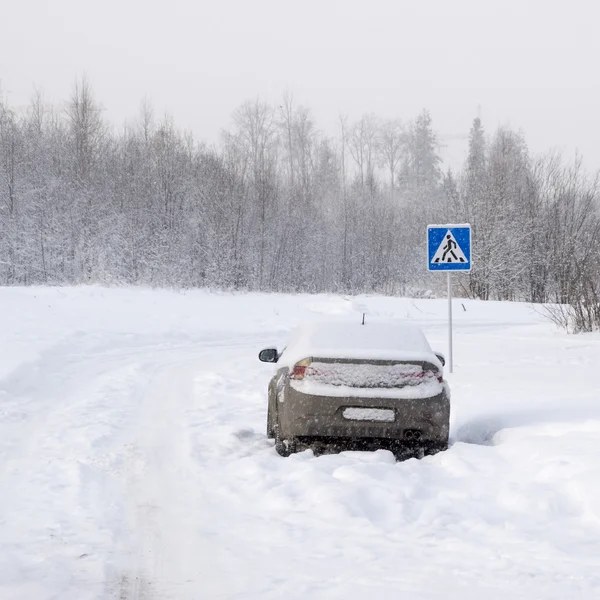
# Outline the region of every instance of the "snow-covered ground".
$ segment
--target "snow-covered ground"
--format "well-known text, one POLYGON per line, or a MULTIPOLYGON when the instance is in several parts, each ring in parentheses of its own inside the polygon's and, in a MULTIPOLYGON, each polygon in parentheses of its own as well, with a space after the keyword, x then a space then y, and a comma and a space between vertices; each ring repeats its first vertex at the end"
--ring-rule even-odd
POLYGON ((265 437, 266 389, 273 367, 257 361, 259 348, 283 341, 292 327, 308 319, 369 314, 412 320, 422 326, 434 348, 446 351, 446 301, 375 297, 298 296, 80 288, 0 289, 0 600, 78 600, 361 599, 596 599, 600 597, 600 335, 566 336, 526 305, 455 301, 455 374, 447 375, 453 392, 452 447, 436 456, 396 463, 389 452, 313 456, 310 450, 283 460, 265 437))

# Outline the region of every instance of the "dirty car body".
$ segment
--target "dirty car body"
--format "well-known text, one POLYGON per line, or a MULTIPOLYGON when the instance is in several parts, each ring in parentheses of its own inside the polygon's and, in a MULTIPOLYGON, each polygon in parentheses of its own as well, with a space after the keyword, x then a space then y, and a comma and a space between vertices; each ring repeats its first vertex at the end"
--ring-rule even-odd
POLYGON ((309 446, 318 452, 348 449, 389 449, 400 457, 408 453, 427 454, 445 450, 448 444, 450 406, 449 389, 443 378, 443 357, 432 351, 422 331, 412 324, 381 322, 366 324, 336 322, 314 324, 298 328, 292 335, 289 343, 280 354, 275 348, 264 349, 258 357, 265 362, 276 362, 279 368, 269 384, 268 401, 267 435, 275 440, 276 451, 285 456, 309 446))

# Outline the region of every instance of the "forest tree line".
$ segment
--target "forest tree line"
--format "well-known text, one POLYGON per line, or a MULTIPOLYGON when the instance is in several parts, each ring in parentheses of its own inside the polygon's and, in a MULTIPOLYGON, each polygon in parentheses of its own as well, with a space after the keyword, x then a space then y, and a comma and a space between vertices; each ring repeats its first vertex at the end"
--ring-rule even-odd
POLYGON ((49 109, 37 92, 26 111, 16 111, 0 98, 0 285, 103 283, 270 291, 417 294, 444 284, 439 276, 426 273, 426 227, 428 223, 469 222, 473 227, 473 271, 456 277, 457 292, 474 298, 583 304, 581 319, 600 324, 600 233, 598 177, 585 172, 579 158, 567 162, 558 154, 532 155, 522 134, 503 127, 489 134, 478 117, 472 124, 464 167, 457 173, 442 170, 438 140, 427 110, 411 119, 383 120, 369 113, 354 123, 340 116, 335 137, 322 134, 309 108, 296 104, 288 94, 275 107, 259 100, 246 102, 235 111, 231 125, 215 148, 196 141, 190 134, 180 131, 168 116, 158 120, 145 102, 136 121, 116 131, 107 123, 87 81, 77 82, 64 109, 49 109))

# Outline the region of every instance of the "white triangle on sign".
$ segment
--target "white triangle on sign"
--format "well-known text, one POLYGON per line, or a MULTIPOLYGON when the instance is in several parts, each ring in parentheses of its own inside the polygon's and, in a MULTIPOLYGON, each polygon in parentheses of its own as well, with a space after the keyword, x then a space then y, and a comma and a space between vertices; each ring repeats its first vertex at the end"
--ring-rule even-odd
POLYGON ((465 255, 450 230, 448 230, 434 255, 431 260, 431 264, 438 263, 469 263, 465 255))

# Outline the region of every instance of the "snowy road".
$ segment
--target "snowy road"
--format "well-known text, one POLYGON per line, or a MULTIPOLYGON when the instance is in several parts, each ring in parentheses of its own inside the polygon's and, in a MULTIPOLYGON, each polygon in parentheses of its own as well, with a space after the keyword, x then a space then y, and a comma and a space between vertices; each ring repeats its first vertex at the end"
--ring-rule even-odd
POLYGON ((453 393, 453 445, 447 453, 397 464, 389 453, 346 453, 315 458, 309 451, 281 460, 265 437, 266 385, 272 370, 255 359, 259 348, 285 339, 285 333, 301 319, 354 314, 357 308, 388 317, 409 318, 421 324, 435 347, 445 350, 445 302, 365 297, 233 295, 77 288, 57 289, 0 289, 2 343, 0 357, 0 598, 10 600, 102 600, 335 599, 459 598, 463 600, 599 598, 600 592, 600 335, 565 336, 525 305, 469 302, 456 315, 456 373, 449 377, 453 393))

